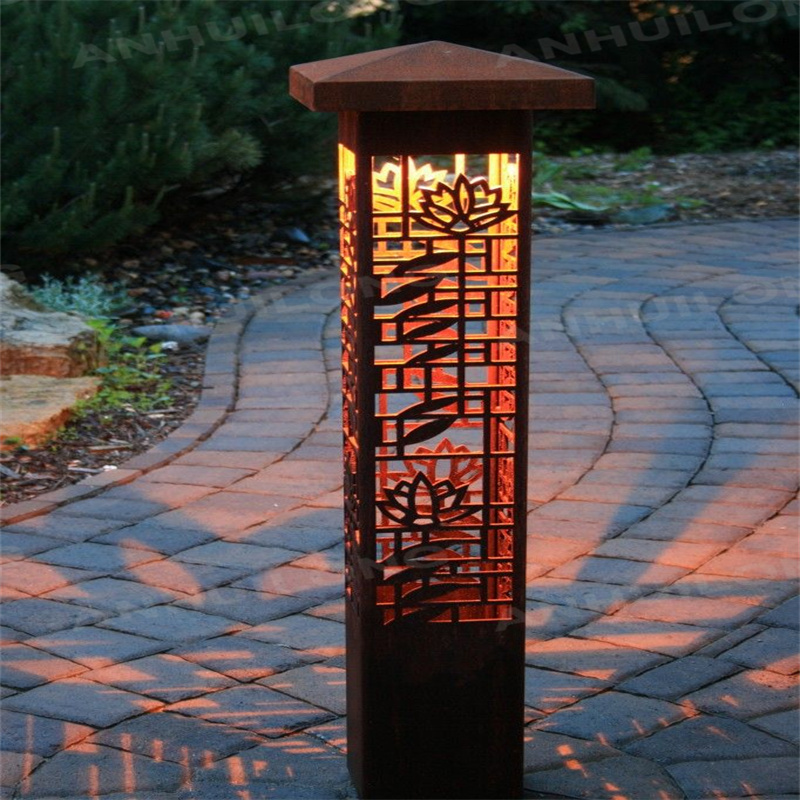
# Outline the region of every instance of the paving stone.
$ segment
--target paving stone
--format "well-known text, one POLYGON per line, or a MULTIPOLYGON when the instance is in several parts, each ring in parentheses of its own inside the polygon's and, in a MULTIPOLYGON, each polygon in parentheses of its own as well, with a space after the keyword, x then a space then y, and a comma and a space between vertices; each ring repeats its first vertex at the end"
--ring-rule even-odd
POLYGON ((114 793, 132 793, 154 799, 156 792, 172 792, 179 788, 183 780, 183 770, 176 764, 143 757, 132 753, 97 745, 80 744, 55 756, 32 775, 26 794, 36 798, 91 796, 108 796, 114 793))
POLYGON ((547 604, 567 605, 608 614, 614 613, 628 602, 651 591, 651 587, 643 586, 624 586, 616 584, 607 584, 559 578, 540 577, 529 583, 526 589, 526 595, 529 600, 538 601, 547 604))
POLYGON ((245 542, 265 546, 276 546, 304 552, 314 552, 334 545, 342 540, 341 519, 338 528, 334 526, 317 528, 313 527, 301 527, 282 524, 280 519, 250 529, 245 542))
POLYGON ((283 645, 267 643, 237 635, 230 635, 179 647, 173 652, 183 658, 197 663, 242 682, 248 682, 292 669, 310 662, 319 660, 323 657, 299 651, 283 645))
POLYGON ((747 527, 721 525, 706 523, 698 523, 690 520, 678 519, 669 519, 661 517, 651 517, 630 527, 621 535, 625 538, 636 538, 660 541, 683 542, 691 542, 710 545, 715 544, 723 545, 738 541, 750 533, 751 528, 747 527))
POLYGON ((263 592, 290 595, 307 600, 325 600, 342 595, 344 591, 344 582, 341 575, 312 569, 304 569, 292 566, 282 566, 237 581, 231 585, 235 588, 240 588, 263 592))
POLYGON ((149 586, 169 590, 175 590, 192 595, 230 583, 245 574, 248 570, 227 568, 208 565, 181 562, 170 558, 136 567, 117 576, 149 586))
POLYGON ((100 544, 116 545, 136 550, 149 551, 165 555, 171 555, 215 539, 214 535, 206 531, 198 530, 187 530, 167 528, 159 524, 156 520, 147 520, 95 538, 93 542, 100 544))
POLYGON ((636 618, 666 622, 683 623, 689 621, 693 625, 714 628, 730 628, 737 627, 753 619, 758 613, 758 609, 751 605, 719 597, 712 599, 693 596, 677 596, 673 594, 657 592, 645 597, 634 601, 619 612, 618 617, 636 618))
POLYGON ((800 654, 798 654, 798 637, 795 631, 783 628, 769 628, 760 632, 724 653, 720 654, 720 658, 734 662, 748 667, 768 670, 786 675, 792 675, 800 671, 800 654))
POLYGON ((634 585, 642 585, 657 586, 677 580, 688 572, 687 568, 616 558, 604 558, 593 556, 587 556, 575 560, 552 571, 552 577, 606 583, 614 583, 627 586, 634 585))
POLYGON ((325 618, 344 623, 346 614, 345 607, 345 601, 344 599, 333 601, 312 607, 306 610, 305 613, 312 616, 325 618))
POLYGON ((340 574, 344 572, 344 562, 345 558, 344 543, 342 542, 335 546, 319 552, 307 555, 292 562, 292 566, 308 569, 321 570, 340 574))
POLYGON ((536 510, 529 516, 532 520, 537 518, 584 522, 593 522, 602 524, 608 536, 621 531, 652 511, 649 507, 634 505, 614 505, 577 501, 555 500, 536 510))
POLYGON ((680 500, 703 502, 709 502, 757 507, 765 506, 771 508, 777 508, 785 504, 790 498, 790 494, 786 492, 764 489, 702 485, 692 485, 683 490, 680 495, 680 500))
MULTIPOLYGON (((4 532, 20 532, 40 535, 54 538, 65 541, 77 542, 84 541, 125 525, 122 521, 72 516, 57 510, 48 514, 30 519, 4 529, 4 532)), ((74 507, 70 505, 67 509, 74 507)))
POLYGON ((21 689, 28 689, 51 681, 74 676, 86 671, 85 667, 72 661, 57 657, 20 642, 14 643, 5 642, 0 650, 0 679, 5 686, 21 689))
POLYGON ((577 759, 566 768, 529 773, 525 778, 525 788, 541 797, 554 797, 585 798, 589 800, 617 800, 621 798, 651 798, 661 800, 683 800, 684 796, 674 781, 663 769, 649 761, 628 756, 622 756, 603 759, 586 764, 577 759))
POLYGON ((152 654, 164 649, 164 643, 148 638, 95 627, 81 627, 33 638, 27 641, 31 645, 90 668, 99 668, 134 658, 152 654))
POLYGON ((165 605, 136 610, 106 621, 104 626, 123 632, 177 643, 215 636, 234 631, 243 626, 228 619, 170 605, 165 605))
POLYGON ((274 517, 301 502, 298 498, 283 497, 276 495, 252 495, 224 490, 215 494, 187 504, 179 509, 169 511, 159 516, 159 523, 167 527, 197 529, 219 534, 244 530, 274 517))
MULTIPOLYGON (((548 770, 570 770, 606 758, 623 756, 623 753, 615 748, 600 743, 533 729, 526 728, 524 738, 524 773, 537 773, 548 770)), ((526 779, 526 788, 534 779, 534 775, 529 775, 526 779)))
POLYGON ((107 577, 87 581, 55 590, 44 595, 44 599, 64 601, 113 613, 121 613, 152 605, 168 602, 183 595, 176 591, 144 585, 133 581, 107 577))
POLYGON ((663 587, 663 591, 690 597, 722 598, 759 606, 771 606, 776 605, 796 592, 796 584, 791 581, 777 581, 761 578, 747 578, 699 573, 693 573, 668 586, 663 587))
POLYGON ((682 696, 730 675, 739 669, 734 665, 714 658, 690 655, 680 658, 622 682, 619 686, 620 690, 667 700, 676 700, 682 696))
POLYGON ((611 535, 606 523, 598 522, 583 522, 558 520, 536 517, 535 511, 528 514, 528 535, 573 540, 590 545, 601 542, 611 535))
POLYGON ((209 494, 214 491, 212 487, 189 485, 178 483, 167 484, 161 483, 143 482, 137 481, 120 486, 115 486, 102 495, 105 499, 122 500, 130 500, 159 503, 166 509, 179 507, 209 494))
POLYGON ((4 750, 0 752, 2 767, 0 774, 0 787, 2 791, 0 795, 3 799, 12 797, 11 789, 24 780, 23 787, 27 794, 29 790, 28 777, 44 759, 40 756, 29 753, 21 753, 4 750))
POLYGON ((696 626, 650 620, 644 621, 616 616, 602 618, 574 631, 573 636, 602 641, 625 647, 633 647, 672 656, 685 655, 692 652, 722 635, 715 629, 701 628, 696 626))
POLYGON ((323 722, 333 717, 331 713, 263 686, 251 684, 222 690, 206 697, 186 700, 171 706, 169 710, 182 714, 201 718, 211 722, 219 722, 246 729, 271 738, 281 737, 306 727, 323 722))
POLYGON ((4 565, 0 573, 0 581, 4 586, 23 591, 31 595, 40 595, 71 584, 76 584, 82 581, 97 577, 97 573, 81 569, 74 569, 66 567, 58 567, 31 560, 10 562, 4 565))
POLYGON ((2 619, 5 624, 35 636, 99 621, 107 617, 106 613, 87 608, 40 598, 30 598, 4 604, 2 611, 2 619))
POLYGON ((242 632, 243 637, 256 639, 260 641, 276 643, 315 655, 330 657, 344 653, 344 626, 334 621, 312 617, 302 614, 296 614, 291 616, 265 623, 242 632))
POLYGON ((216 466, 193 466, 174 463, 148 473, 139 480, 143 483, 152 482, 175 484, 182 484, 220 488, 227 486, 254 473, 254 469, 245 469, 216 466))
POLYGON ((203 451, 197 450, 186 453, 174 461, 170 466, 199 466, 213 469, 220 468, 229 468, 255 470, 263 469, 278 458, 278 454, 271 453, 219 451, 204 449, 203 451))
POLYGON ((726 545, 718 543, 705 544, 699 543, 657 541, 634 538, 624 535, 616 539, 605 542, 594 550, 593 555, 654 563, 689 568, 695 568, 723 550, 726 545))
POLYGON ((626 746, 625 750, 634 755, 665 764, 689 761, 715 761, 727 759, 747 759, 756 755, 761 757, 790 756, 797 752, 791 744, 756 730, 750 726, 739 721, 703 714, 656 732, 646 739, 634 742, 626 746))
POLYGON ((2 730, 2 751, 20 753, 28 753, 47 758, 94 733, 94 729, 88 726, 27 714, 19 713, 3 708, 0 712, 0 726, 2 730))
POLYGON ((654 516, 665 519, 684 519, 694 522, 703 522, 741 527, 751 527, 758 524, 771 514, 770 509, 762 506, 754 507, 735 505, 727 503, 711 502, 707 503, 675 499, 658 509, 654 516))
POLYGON ((761 798, 771 795, 787 794, 796 797, 800 790, 798 778, 796 757, 764 758, 753 757, 748 759, 717 761, 695 761, 667 766, 668 771, 689 798, 723 797, 730 798, 755 796, 761 798))
POLYGON ((88 741, 149 757, 159 761, 169 761, 183 764, 207 766, 212 762, 240 751, 247 750, 263 740, 255 734, 227 725, 207 722, 201 719, 167 712, 157 712, 124 721, 112 728, 94 734, 88 741))
POLYGON ((177 561, 212 565, 244 570, 252 572, 269 568, 297 559, 297 552, 277 547, 267 547, 247 544, 216 541, 211 543, 198 546, 182 552, 175 557, 177 561))
POLYGON ((346 692, 345 669, 324 664, 311 664, 294 669, 260 680, 259 683, 342 716, 346 713, 346 692))
POLYGON ((795 745, 800 744, 800 709, 796 708, 751 719, 749 724, 783 739, 795 745))
POLYGON ((86 542, 67 546, 41 554, 37 559, 46 563, 62 566, 88 569, 97 573, 110 573, 151 561, 157 560, 160 556, 156 553, 111 545, 86 542))
POLYGON ((623 504, 634 501, 638 506, 647 506, 654 508, 671 498, 675 494, 676 488, 663 488, 651 486, 639 486, 633 487, 624 485, 586 484, 582 482, 565 490, 558 497, 562 500, 577 500, 596 503, 623 504))
POLYGON ((526 705, 546 713, 550 713, 564 707, 572 704, 601 691, 609 686, 607 682, 591 678, 559 672, 531 667, 525 667, 525 701, 526 705))
POLYGON ((69 506, 70 512, 73 516, 96 518, 102 520, 117 520, 129 522, 139 521, 163 512, 168 508, 165 504, 140 500, 116 499, 101 496, 82 500, 69 506))
POLYGON ((728 551, 716 557, 705 564, 697 574, 729 576, 739 578, 763 578, 774 581, 796 581, 800 576, 800 564, 794 560, 779 556, 771 556, 760 554, 755 558, 753 553, 737 548, 728 551))
POLYGON ((5 529, 0 532, 0 551, 4 559, 8 560, 27 557, 58 547, 64 546, 64 541, 55 538, 5 529))
POLYGON ((174 655, 160 654, 118 664, 85 673, 82 677, 91 680, 148 696, 167 702, 174 702, 233 685, 234 681, 228 677, 203 667, 174 655))
POLYGON ((759 530, 736 544, 732 549, 738 554, 747 554, 754 558, 759 558, 763 556, 775 556, 788 559, 797 559, 800 554, 800 541, 796 535, 764 533, 759 530))
POLYGON ((200 797, 218 800, 247 795, 256 800, 262 798, 282 798, 298 800, 330 800, 354 796, 347 792, 349 781, 345 756, 337 749, 307 735, 300 734, 276 741, 266 740, 255 748, 212 764, 206 769, 198 771, 193 776, 194 791, 200 797))
POLYGON ((557 566, 573 558, 584 554, 591 549, 591 544, 584 541, 566 540, 558 538, 535 535, 528 535, 527 540, 527 557, 529 562, 553 566, 557 566))
POLYGON ((760 616, 758 622, 762 624, 778 626, 795 629, 800 628, 800 596, 794 596, 777 607, 760 616))
POLYGON ((744 720, 795 707, 797 703, 797 676, 787 676, 764 670, 746 670, 709 686, 687 695, 684 700, 700 710, 744 720))
POLYGON ((583 739, 594 739, 602 743, 617 745, 650 735, 656 731, 687 717, 689 712, 680 706, 662 700, 647 698, 616 691, 610 691, 590 697, 550 715, 546 719, 534 724, 535 729, 559 733, 583 739))
POLYGON ((668 660, 662 655, 639 649, 618 647, 604 642, 570 637, 562 637, 544 642, 538 642, 532 647, 526 648, 526 663, 531 666, 568 673, 573 673, 610 682, 615 682, 663 663, 668 660))
POLYGON ((175 604, 186 608, 254 625, 301 611, 307 607, 309 601, 298 597, 224 587, 219 589, 214 589, 179 601, 175 604))
POLYGON ((534 642, 562 635, 598 617, 598 612, 568 606, 554 605, 528 601, 525 614, 526 646, 532 646, 534 642))
POLYGON ((40 686, 6 700, 3 705, 10 710, 74 722, 97 727, 106 727, 126 719, 160 707, 161 703, 153 699, 79 678, 68 678, 40 686))

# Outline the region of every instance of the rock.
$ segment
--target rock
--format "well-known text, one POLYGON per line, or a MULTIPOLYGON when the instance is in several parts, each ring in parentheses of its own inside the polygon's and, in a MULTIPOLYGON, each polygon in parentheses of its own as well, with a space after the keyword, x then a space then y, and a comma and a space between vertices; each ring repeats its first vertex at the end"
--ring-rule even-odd
POLYGON ((641 225, 654 223, 664 221, 673 216, 675 207, 670 204, 658 204, 654 205, 628 209, 619 211, 612 216, 612 221, 617 223, 641 225))
POLYGON ((138 336, 143 336, 151 340, 164 342, 171 341, 183 345, 193 344, 207 339, 210 334, 210 328, 196 326, 175 324, 168 324, 164 325, 150 325, 134 328, 132 332, 138 336))
POLYGON ((36 446, 46 441, 67 421, 76 402, 93 396, 100 384, 100 379, 92 377, 59 378, 35 375, 14 375, 0 379, 0 402, 3 412, 0 422, 0 449, 13 449, 21 444, 36 446))
POLYGON ((19 284, 0 273, 0 301, 3 311, 0 321, 0 375, 34 374, 62 378, 82 376, 99 366, 102 360, 102 351, 96 332, 77 314, 49 311, 34 300, 19 284))
POLYGON ((310 244, 311 240, 303 230, 297 227, 291 226, 277 229, 273 235, 273 240, 277 242, 284 242, 296 244, 310 244))

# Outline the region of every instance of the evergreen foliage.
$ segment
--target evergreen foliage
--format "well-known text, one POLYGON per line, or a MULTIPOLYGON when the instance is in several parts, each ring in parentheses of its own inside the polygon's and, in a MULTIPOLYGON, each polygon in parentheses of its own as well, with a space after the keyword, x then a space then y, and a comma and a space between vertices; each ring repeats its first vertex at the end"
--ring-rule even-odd
POLYGON ((463 3, 458 0, 413 1, 404 6, 403 43, 440 39, 542 61, 591 75, 597 80, 597 111, 536 114, 537 148, 555 153, 589 147, 625 151, 647 145, 657 152, 711 151, 796 145, 798 138, 798 28, 800 5, 796 0, 573 0, 501 0, 463 3))
POLYGON ((330 121, 303 111, 287 94, 287 70, 291 64, 393 44, 396 29, 391 21, 359 16, 324 18, 326 4, 295 3, 288 0, 143 0, 20 0, 0 6, 2 24, 4 117, 2 217, 6 257, 24 263, 25 252, 85 252, 107 246, 153 223, 164 196, 179 188, 198 185, 224 173, 241 173, 258 167, 260 177, 271 182, 301 169, 300 158, 309 158, 330 131, 330 121))

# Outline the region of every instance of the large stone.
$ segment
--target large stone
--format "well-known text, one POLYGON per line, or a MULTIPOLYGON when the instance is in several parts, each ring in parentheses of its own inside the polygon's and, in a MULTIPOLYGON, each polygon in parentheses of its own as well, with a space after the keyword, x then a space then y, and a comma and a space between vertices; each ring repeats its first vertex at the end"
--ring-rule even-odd
POLYGON ((34 300, 19 284, 0 273, 0 304, 2 311, 0 318, 0 375, 42 375, 57 378, 73 378, 85 375, 100 364, 102 353, 96 332, 77 314, 49 311, 34 300))
POLYGON ((99 378, 90 377, 56 378, 36 375, 12 375, 0 379, 0 407, 2 411, 0 418, 0 449, 24 445, 35 446, 44 442, 67 421, 73 408, 79 401, 92 396, 99 386, 99 378))

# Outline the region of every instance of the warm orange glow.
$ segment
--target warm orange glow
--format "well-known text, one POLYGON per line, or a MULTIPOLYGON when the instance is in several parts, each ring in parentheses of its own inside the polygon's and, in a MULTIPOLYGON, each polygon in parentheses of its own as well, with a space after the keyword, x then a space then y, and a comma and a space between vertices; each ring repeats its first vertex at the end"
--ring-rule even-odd
POLYGON ((357 511, 359 462, 365 456, 375 460, 375 557, 380 576, 375 600, 384 610, 385 624, 408 614, 421 614, 431 622, 511 619, 514 509, 514 421, 517 386, 517 256, 519 229, 519 155, 512 153, 417 156, 376 156, 372 158, 370 268, 357 264, 356 223, 355 193, 356 159, 343 145, 340 149, 344 428, 345 433, 347 584, 350 599, 362 543, 357 511), (370 352, 376 377, 374 398, 375 428, 373 442, 358 441, 359 417, 374 401, 357 397, 358 354, 370 352), (369 338, 367 350, 358 350, 356 332, 369 338))

